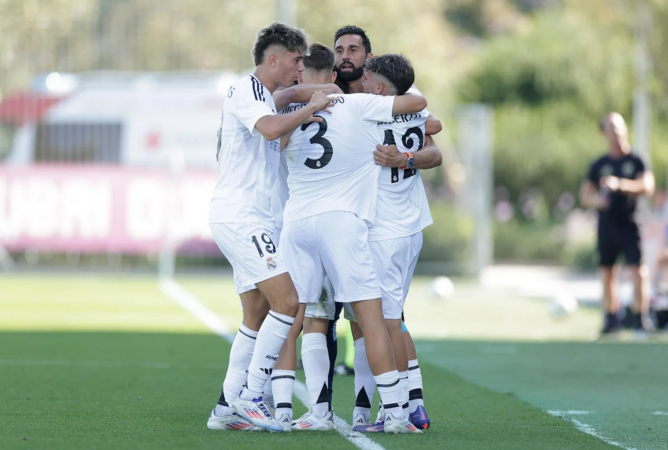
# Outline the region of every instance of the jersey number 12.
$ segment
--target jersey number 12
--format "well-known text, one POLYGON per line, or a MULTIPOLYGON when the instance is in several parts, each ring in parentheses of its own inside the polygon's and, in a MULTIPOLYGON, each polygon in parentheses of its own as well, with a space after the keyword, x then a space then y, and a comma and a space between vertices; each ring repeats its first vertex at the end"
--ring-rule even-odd
MULTIPOLYGON (((418 127, 413 127, 408 129, 401 139, 405 148, 412 149, 415 143, 411 135, 415 135, 418 139, 418 145, 417 150, 422 149, 424 142, 424 136, 422 130, 418 127)), ((384 133, 384 140, 383 145, 397 145, 392 130, 387 129, 384 133)), ((391 168, 391 182, 396 184, 399 180, 399 168, 391 168)), ((403 180, 413 176, 417 173, 416 169, 404 169, 403 180)))

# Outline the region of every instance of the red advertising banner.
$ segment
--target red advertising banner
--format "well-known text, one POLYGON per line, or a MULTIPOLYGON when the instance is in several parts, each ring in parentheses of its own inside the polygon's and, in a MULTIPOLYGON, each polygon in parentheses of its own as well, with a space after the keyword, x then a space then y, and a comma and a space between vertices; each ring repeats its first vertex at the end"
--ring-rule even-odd
POLYGON ((107 166, 38 166, 0 166, 0 245, 10 252, 31 249, 48 252, 73 252, 92 253, 115 252, 138 254, 158 251, 166 240, 171 239, 180 250, 196 249, 207 252, 216 252, 217 248, 211 237, 208 221, 209 203, 216 177, 211 171, 187 170, 177 178, 165 169, 141 169, 107 166))

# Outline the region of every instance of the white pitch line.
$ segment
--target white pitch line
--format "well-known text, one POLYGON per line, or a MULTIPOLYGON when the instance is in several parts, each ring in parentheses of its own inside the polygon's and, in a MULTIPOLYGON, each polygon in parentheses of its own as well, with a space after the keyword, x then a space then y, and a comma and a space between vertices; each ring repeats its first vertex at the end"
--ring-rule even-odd
POLYGON ((656 412, 654 412, 653 415, 660 416, 668 416, 668 412, 658 411, 656 412))
POLYGON ((593 413, 589 411, 575 410, 567 410, 563 411, 555 410, 549 410, 548 413, 554 416, 559 416, 557 417, 572 415, 588 415, 593 413))
POLYGON ((565 415, 556 415, 552 413, 559 411, 545 411, 552 415, 573 423, 578 430, 584 433, 592 436, 610 445, 621 448, 625 450, 639 450, 633 447, 628 447, 616 441, 610 439, 600 434, 591 426, 587 424, 583 423, 576 419, 563 416, 565 415))
MULTIPOLYGON (((171 279, 162 279, 159 283, 159 287, 162 293, 173 300, 183 308, 190 313, 217 335, 223 338, 231 344, 234 339, 234 335, 218 315, 212 311, 203 304, 194 296, 186 291, 177 283, 171 279)), ((334 421, 337 432, 361 450, 386 450, 381 445, 370 439, 361 433, 354 431, 350 425, 338 416, 334 415, 334 421)), ((309 393, 304 383, 299 380, 295 380, 294 391, 295 396, 308 408, 310 403, 309 393)))

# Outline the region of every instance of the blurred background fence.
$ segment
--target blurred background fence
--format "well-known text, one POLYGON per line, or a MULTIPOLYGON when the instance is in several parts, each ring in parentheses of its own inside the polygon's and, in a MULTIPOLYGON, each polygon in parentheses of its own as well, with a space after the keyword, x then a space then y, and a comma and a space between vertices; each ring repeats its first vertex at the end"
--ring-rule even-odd
POLYGON ((216 264, 222 260, 211 240, 207 223, 208 201, 215 178, 215 140, 225 90, 232 80, 253 70, 249 51, 257 30, 280 16, 296 22, 312 39, 333 46, 333 34, 341 25, 354 24, 366 29, 375 54, 395 52, 406 54, 416 67, 417 84, 446 128, 436 139, 445 156, 442 168, 423 172, 436 225, 427 228, 419 271, 438 273, 475 273, 492 261, 543 262, 593 268, 595 217, 579 208, 576 194, 590 161, 606 151, 598 132, 598 118, 615 109, 634 123, 632 141, 653 166, 659 189, 646 214, 655 240, 662 237, 668 155, 668 27, 667 0, 428 0, 406 6, 398 0, 317 2, 264 0, 219 2, 162 0, 0 0, 0 187, 0 244, 15 263, 33 265, 48 262, 76 266, 84 264, 129 267, 157 265, 161 254, 179 253, 186 264, 216 264))

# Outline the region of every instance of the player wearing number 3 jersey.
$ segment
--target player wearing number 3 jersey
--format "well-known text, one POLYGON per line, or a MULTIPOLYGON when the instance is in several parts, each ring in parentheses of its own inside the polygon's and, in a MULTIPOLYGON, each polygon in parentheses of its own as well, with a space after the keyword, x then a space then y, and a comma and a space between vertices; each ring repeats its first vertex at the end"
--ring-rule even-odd
MULTIPOLYGON (((333 286, 335 300, 348 305, 354 312, 373 352, 368 354, 369 363, 376 379, 386 412, 385 432, 420 432, 403 417, 402 406, 408 399, 403 397, 398 387, 398 377, 389 336, 384 324, 380 299, 381 294, 368 241, 368 228, 375 222, 380 168, 374 163, 373 152, 383 140, 377 123, 392 121, 395 114, 417 113, 426 107, 426 99, 417 95, 379 96, 365 94, 340 95, 330 113, 317 113, 322 122, 303 125, 295 130, 285 151, 290 195, 284 209, 284 226, 281 238, 282 248, 301 303, 316 303, 321 295, 323 278, 326 273, 333 286)), ((313 44, 305 61, 304 82, 320 73, 331 74, 334 63, 333 51, 321 44, 313 44), (328 67, 310 67, 310 60, 329 60, 328 67)), ((304 359, 307 383, 313 407, 314 420, 320 420, 332 411, 317 410, 316 406, 327 403, 327 369, 309 377, 309 364, 304 359)), ((302 351, 314 340, 314 334, 319 334, 318 340, 324 345, 327 320, 321 320, 320 327, 312 327, 307 317, 304 324, 304 337, 302 351)), ((409 87, 413 80, 413 70, 408 61, 402 58, 409 87)), ((323 352, 323 365, 328 365, 327 353, 323 352)))

